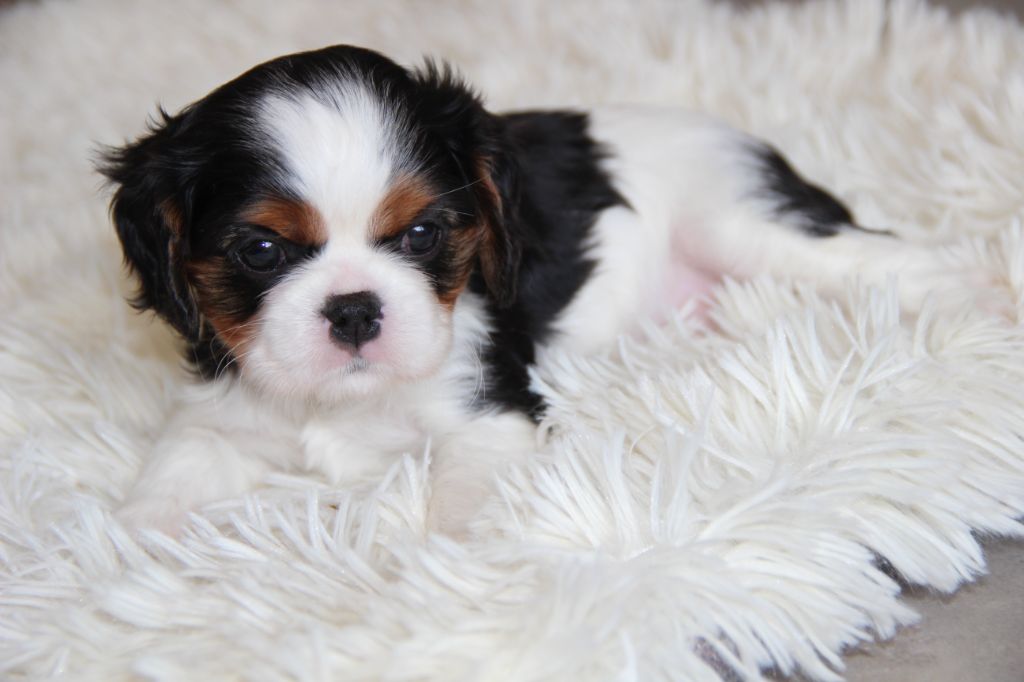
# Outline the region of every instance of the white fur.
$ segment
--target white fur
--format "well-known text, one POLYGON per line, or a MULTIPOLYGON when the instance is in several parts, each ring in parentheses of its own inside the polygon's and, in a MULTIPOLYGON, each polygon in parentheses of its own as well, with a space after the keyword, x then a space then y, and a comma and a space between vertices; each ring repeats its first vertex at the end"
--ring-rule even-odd
POLYGON ((330 93, 322 93, 326 103, 307 94, 272 95, 260 105, 259 125, 270 145, 283 157, 288 174, 281 180, 294 188, 321 213, 333 240, 344 237, 359 244, 364 240, 371 217, 396 173, 402 168, 402 152, 392 134, 397 124, 390 113, 382 110, 377 99, 356 80, 341 80, 330 93))
MULTIPOLYGON (((80 679, 623 680, 715 679, 710 651, 756 681, 764 664, 819 680, 841 677, 847 648, 915 620, 894 583, 874 567, 876 551, 917 584, 948 592, 986 571, 983 553, 973 534, 1016 535, 1024 505, 1019 307, 1024 297, 1024 246, 1019 182, 1024 175, 1024 35, 1019 25, 976 11, 952 18, 916 2, 785 3, 742 13, 718 3, 475 3, 387 6, 371 3, 183 3, 15 3, 0 10, 0 80, 19 96, 0 98, 0 318, 0 677, 80 679), (834 301, 768 278, 713 291, 715 331, 679 324, 598 358, 552 353, 538 378, 553 407, 540 457, 499 473, 503 494, 462 543, 425 532, 431 484, 423 448, 399 458, 383 479, 330 488, 316 475, 267 473, 257 493, 208 505, 188 521, 180 542, 152 534, 136 541, 111 517, 169 425, 188 382, 167 329, 121 304, 129 289, 89 159, 94 143, 134 136, 157 99, 173 110, 263 58, 344 40, 371 45, 410 63, 426 52, 452 57, 497 108, 611 101, 649 102, 707 110, 778 144, 807 175, 838 191, 864 222, 937 241, 973 238, 949 256, 961 268, 979 268, 1002 283, 1000 295, 1013 306, 1012 324, 977 309, 903 320, 892 292, 845 285, 834 301)), ((454 381, 474 382, 472 353, 465 353, 454 381)), ((916 676, 934 676, 922 661, 916 676)))
POLYGON ((429 281, 420 271, 392 256, 361 243, 330 241, 324 253, 298 267, 268 293, 257 317, 258 330, 240 362, 243 376, 269 393, 294 400, 333 403, 367 397, 405 382, 426 379, 437 371, 449 352, 452 344, 452 313, 438 302, 429 281), (332 342, 328 322, 321 312, 330 296, 370 290, 382 300, 381 332, 378 337, 360 347, 357 354, 332 342))
MULTIPOLYGON (((498 470, 521 460, 532 448, 534 429, 525 415, 481 413, 472 403, 482 381, 479 354, 489 326, 481 302, 473 294, 462 295, 453 312, 453 324, 438 327, 435 335, 455 330, 454 344, 444 343, 444 365, 424 377, 394 379, 372 359, 368 368, 354 372, 343 367, 327 369, 315 365, 318 339, 324 333, 316 322, 307 330, 300 318, 289 325, 287 312, 306 307, 275 299, 278 287, 271 294, 261 331, 240 378, 228 377, 192 386, 185 392, 117 515, 134 528, 155 528, 177 536, 188 513, 205 504, 247 493, 273 471, 305 471, 318 474, 335 487, 378 481, 402 457, 433 448, 436 473, 433 517, 439 528, 461 533, 486 499, 498 470), (284 358, 275 365, 260 353, 280 328, 290 333, 284 358), (285 310, 283 322, 273 315, 285 310)), ((438 308, 428 297, 422 308, 438 308)), ((298 278, 309 289, 308 277, 301 273, 298 278)), ((391 290, 378 288, 386 302, 391 290)), ((392 274, 412 271, 396 266, 392 274)))

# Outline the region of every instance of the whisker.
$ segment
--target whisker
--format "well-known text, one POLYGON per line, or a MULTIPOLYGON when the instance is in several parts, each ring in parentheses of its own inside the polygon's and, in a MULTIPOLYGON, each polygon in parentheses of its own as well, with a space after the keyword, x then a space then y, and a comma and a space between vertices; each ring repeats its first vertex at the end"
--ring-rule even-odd
POLYGON ((231 352, 225 355, 221 362, 215 370, 214 378, 218 379, 224 375, 232 366, 238 364, 254 352, 253 349, 242 353, 231 352))
MULTIPOLYGON (((226 353, 220 359, 214 369, 214 380, 219 379, 235 364, 248 353, 241 354, 237 354, 235 350, 228 348, 226 353)), ((259 320, 250 320, 234 325, 224 330, 219 334, 226 335, 235 332, 246 330, 255 327, 259 324, 259 320)), ((214 352, 214 348, 213 344, 218 340, 218 335, 214 335, 209 342, 209 349, 211 356, 214 352)))
POLYGON ((470 187, 481 182, 483 182, 483 178, 479 178, 464 185, 447 191, 434 196, 435 199, 445 196, 452 193, 457 192, 470 187))

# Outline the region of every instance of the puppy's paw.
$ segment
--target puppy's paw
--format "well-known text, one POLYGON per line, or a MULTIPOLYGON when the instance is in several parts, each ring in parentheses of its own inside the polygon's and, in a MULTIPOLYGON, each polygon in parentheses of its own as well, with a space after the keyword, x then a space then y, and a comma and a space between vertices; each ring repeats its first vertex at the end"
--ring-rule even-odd
POLYGON ((477 518, 492 496, 492 491, 483 485, 458 485, 452 484, 436 485, 427 506, 426 526, 428 531, 440 533, 459 540, 466 539, 470 534, 470 527, 473 520, 477 518))
POLYGON ((932 306, 939 314, 955 314, 973 311, 1012 321, 1016 320, 1017 308, 1009 287, 1001 274, 980 264, 965 264, 962 259, 954 258, 951 251, 927 249, 917 253, 899 273, 900 302, 904 309, 915 314, 920 312, 927 306, 932 306))
POLYGON ((955 314, 970 311, 976 312, 1010 321, 1016 320, 1017 310, 1009 291, 995 274, 983 269, 961 268, 946 272, 916 286, 911 286, 910 300, 912 312, 920 312, 925 305, 932 305, 941 314, 955 314))
POLYGON ((136 534, 140 531, 146 529, 159 531, 170 537, 179 537, 185 523, 189 510, 177 500, 170 498, 153 497, 128 499, 120 508, 115 511, 114 516, 130 531, 136 534))
POLYGON ((1018 309, 1008 283, 994 273, 980 269, 976 271, 964 273, 962 280, 965 284, 961 294, 967 298, 968 303, 973 309, 992 317, 996 317, 1011 322, 1016 322, 1018 318, 1018 309))

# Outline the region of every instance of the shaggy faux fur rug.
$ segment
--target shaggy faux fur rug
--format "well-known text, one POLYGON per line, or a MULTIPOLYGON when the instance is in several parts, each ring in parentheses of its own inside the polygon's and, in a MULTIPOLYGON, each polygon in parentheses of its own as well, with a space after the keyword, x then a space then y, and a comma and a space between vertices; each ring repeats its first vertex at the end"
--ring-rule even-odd
POLYGON ((714 112, 780 146, 801 170, 836 190, 868 225, 892 227, 915 239, 959 242, 951 261, 983 263, 995 275, 1007 303, 1024 311, 1024 28, 985 12, 952 17, 911 0, 770 5, 748 12, 709 2, 442 2, 109 2, 20 2, 0 7, 0 579, 0 676, 10 680, 61 675, 71 679, 589 680, 760 679, 766 669, 826 680, 842 676, 841 651, 873 637, 887 638, 916 616, 899 601, 899 579, 948 592, 985 571, 978 534, 1020 535, 1024 504, 1024 337, 1020 323, 974 310, 907 318, 889 291, 851 287, 843 300, 825 301, 798 285, 769 281, 723 286, 714 314, 719 332, 705 333, 685 318, 599 358, 549 357, 536 381, 552 404, 534 462, 502 479, 502 497, 464 543, 424 533, 425 461, 416 451, 373 488, 334 491, 303 475, 275 476, 256 495, 206 508, 178 542, 153 534, 136 543, 111 517, 186 379, 169 332, 123 303, 128 290, 91 157, 96 146, 135 136, 158 102, 174 110, 254 63, 281 53, 338 42, 366 44, 413 64, 426 52, 453 60, 497 108, 616 101, 670 103, 714 112))

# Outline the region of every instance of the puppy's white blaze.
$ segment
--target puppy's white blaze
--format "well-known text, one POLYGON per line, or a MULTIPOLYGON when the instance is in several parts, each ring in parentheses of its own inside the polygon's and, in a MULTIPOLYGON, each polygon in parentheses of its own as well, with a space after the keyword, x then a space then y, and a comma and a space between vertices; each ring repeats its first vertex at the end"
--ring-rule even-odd
POLYGON ((365 243, 371 216, 383 198, 392 179, 401 171, 408 170, 410 155, 403 141, 405 127, 394 112, 385 111, 376 97, 355 80, 336 86, 318 98, 311 95, 270 96, 261 103, 259 118, 271 142, 280 154, 289 175, 284 181, 320 212, 330 233, 355 237, 365 243))

